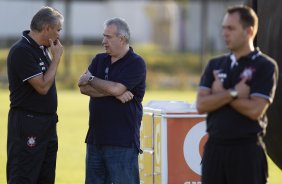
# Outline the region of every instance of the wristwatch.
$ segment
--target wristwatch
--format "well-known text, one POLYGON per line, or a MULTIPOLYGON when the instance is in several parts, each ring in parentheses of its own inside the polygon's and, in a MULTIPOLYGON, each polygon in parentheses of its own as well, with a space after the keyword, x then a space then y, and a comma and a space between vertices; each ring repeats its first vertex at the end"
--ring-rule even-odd
POLYGON ((234 99, 238 98, 238 91, 237 91, 234 89, 230 89, 229 92, 230 96, 234 99))
POLYGON ((96 76, 91 76, 88 78, 88 82, 92 81, 95 77, 96 76))

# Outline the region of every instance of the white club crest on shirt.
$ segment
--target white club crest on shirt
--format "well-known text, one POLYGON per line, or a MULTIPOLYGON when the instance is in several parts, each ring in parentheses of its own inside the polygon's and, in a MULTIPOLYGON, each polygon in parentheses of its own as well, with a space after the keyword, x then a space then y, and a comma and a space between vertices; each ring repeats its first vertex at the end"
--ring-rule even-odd
POLYGON ((32 137, 28 137, 27 140, 27 145, 30 147, 34 147, 36 144, 36 137, 30 136, 32 137))
POLYGON ((251 80, 254 72, 256 70, 254 68, 248 67, 250 68, 245 68, 241 74, 240 77, 243 78, 248 78, 246 79, 251 80))

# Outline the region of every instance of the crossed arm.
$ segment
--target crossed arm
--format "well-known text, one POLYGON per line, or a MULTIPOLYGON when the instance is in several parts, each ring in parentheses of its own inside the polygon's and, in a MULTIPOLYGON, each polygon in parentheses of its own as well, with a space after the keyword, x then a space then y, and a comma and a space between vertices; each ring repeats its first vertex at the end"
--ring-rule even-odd
POLYGON ((243 115, 247 116, 251 119, 256 120, 260 118, 265 112, 269 106, 269 102, 265 99, 261 97, 254 96, 250 96, 250 89, 246 82, 247 79, 243 78, 240 82, 235 85, 235 89, 238 93, 238 99, 233 99, 228 91, 231 89, 225 89, 222 84, 222 83, 218 77, 216 71, 214 71, 214 77, 215 79, 212 85, 211 89, 199 89, 197 96, 197 108, 199 113, 208 113, 217 110, 223 106, 228 104, 237 111, 243 115))
POLYGON ((93 97, 95 97, 114 96, 115 97, 123 103, 125 103, 129 101, 134 98, 133 97, 134 95, 129 91, 127 89, 123 84, 105 80, 100 79, 96 77, 92 78, 94 79, 90 81, 87 80, 93 75, 87 70, 80 78, 78 82, 78 85, 82 94, 93 97))

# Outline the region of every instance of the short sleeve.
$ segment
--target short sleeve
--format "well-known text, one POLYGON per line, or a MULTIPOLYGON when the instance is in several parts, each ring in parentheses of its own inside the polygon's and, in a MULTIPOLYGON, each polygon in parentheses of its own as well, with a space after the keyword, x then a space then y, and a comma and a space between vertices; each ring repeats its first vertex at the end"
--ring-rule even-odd
POLYGON ((10 60, 11 62, 11 66, 20 79, 24 82, 32 78, 41 74, 42 74, 42 72, 38 63, 40 63, 40 61, 35 60, 38 59, 34 56, 32 54, 28 49, 19 47, 21 48, 19 48, 15 49, 12 55, 10 60))
POLYGON ((200 88, 206 88, 210 89, 214 80, 213 72, 212 61, 209 61, 209 62, 205 68, 205 69, 201 77, 199 85, 200 88))
POLYGON ((88 71, 93 75, 95 75, 95 68, 97 67, 95 67, 97 64, 97 56, 93 58, 89 66, 88 67, 88 71))
POLYGON ((265 98, 272 102, 272 101, 274 97, 276 87, 278 79, 278 69, 275 64, 274 64, 271 62, 266 62, 261 65, 254 78, 251 84, 251 96, 260 96, 265 98))

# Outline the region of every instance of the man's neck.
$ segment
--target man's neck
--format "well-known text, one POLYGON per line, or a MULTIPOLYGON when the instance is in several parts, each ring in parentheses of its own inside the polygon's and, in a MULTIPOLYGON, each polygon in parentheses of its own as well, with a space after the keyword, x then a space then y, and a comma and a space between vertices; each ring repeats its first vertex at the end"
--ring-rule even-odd
POLYGON ((126 54, 129 50, 129 46, 125 46, 127 47, 124 47, 120 53, 121 54, 119 54, 115 56, 111 56, 111 62, 113 63, 117 61, 126 55, 126 54))
POLYGON ((240 49, 232 51, 233 54, 235 55, 236 59, 237 60, 244 56, 246 56, 250 53, 255 50, 255 48, 253 44, 249 44, 244 47, 240 49))
POLYGON ((28 34, 37 44, 41 46, 42 44, 43 46, 43 43, 40 38, 40 33, 34 31, 30 31, 28 34))

